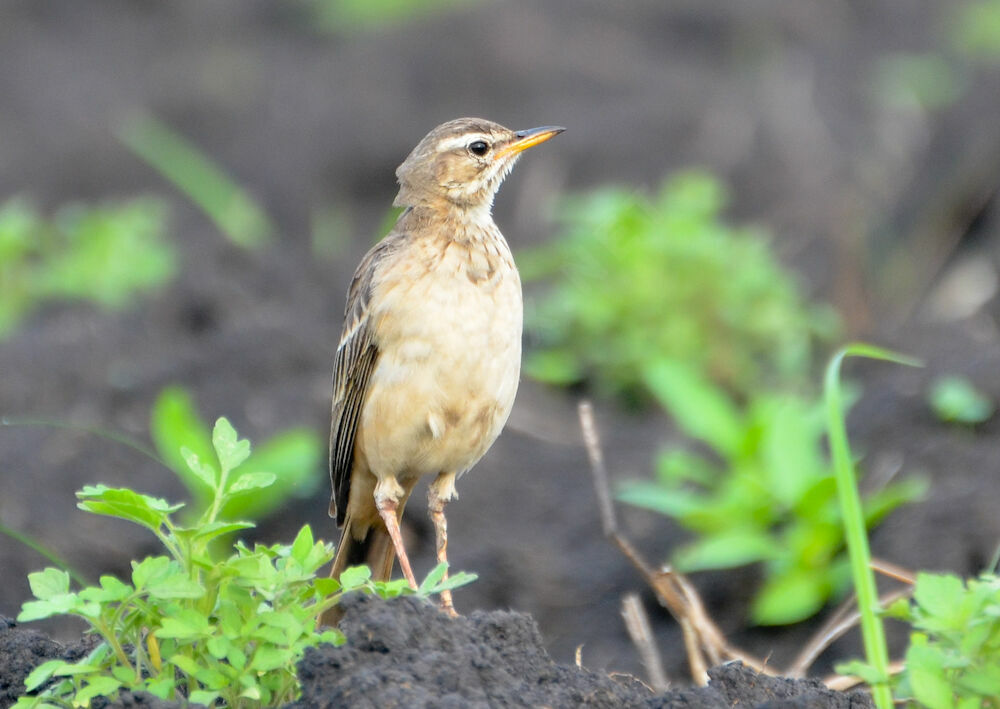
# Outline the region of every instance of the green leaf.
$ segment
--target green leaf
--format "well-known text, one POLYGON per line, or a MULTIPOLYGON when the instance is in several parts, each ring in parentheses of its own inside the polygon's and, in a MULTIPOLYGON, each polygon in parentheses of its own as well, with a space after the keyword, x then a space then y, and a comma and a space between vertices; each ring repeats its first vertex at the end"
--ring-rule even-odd
POLYGON ((258 648, 254 655, 249 667, 253 670, 260 672, 264 672, 283 667, 288 665, 292 656, 289 650, 281 648, 263 645, 258 648))
POLYGON ((145 691, 165 701, 173 698, 176 690, 175 682, 173 678, 168 676, 164 676, 159 678, 148 681, 145 686, 145 691))
POLYGON ((254 523, 246 521, 225 522, 221 521, 217 521, 197 526, 193 530, 192 540, 211 540, 224 535, 234 532, 255 527, 254 523))
POLYGON ((69 592, 70 577, 68 573, 59 569, 50 567, 40 572, 28 573, 29 585, 34 596, 41 600, 48 600, 69 592))
POLYGON ((149 557, 139 562, 135 561, 131 562, 132 570, 132 582, 136 590, 145 590, 150 583, 154 583, 165 576, 171 573, 174 569, 179 567, 172 567, 171 560, 167 557, 160 556, 156 557, 149 557))
MULTIPOLYGON (((965 592, 965 585, 960 578, 952 574, 934 574, 920 571, 917 576, 917 581, 914 588, 913 597, 922 610, 931 615, 943 619, 949 618, 957 620, 962 598, 965 592)), ((962 629, 956 626, 956 630, 962 629)))
POLYGON ((866 525, 872 527, 882 520, 889 513, 903 504, 924 499, 931 487, 928 478, 912 476, 886 486, 867 496, 863 501, 863 507, 866 525))
POLYGON ((63 660, 56 659, 44 662, 33 669, 24 680, 26 691, 31 692, 45 684, 53 675, 56 669, 65 664, 63 660))
POLYGON ((109 575, 105 575, 100 578, 100 587, 90 587, 81 590, 78 595, 82 600, 103 603, 118 601, 125 599, 133 592, 133 588, 114 577, 109 575))
POLYGON ((705 536, 678 549, 673 556, 674 565, 681 571, 732 568, 776 557, 779 553, 774 538, 766 532, 754 529, 732 529, 705 536))
POLYGON ((567 386, 579 382, 583 379, 583 375, 578 358, 570 351, 552 348, 529 353, 524 362, 524 372, 529 376, 542 382, 562 386, 567 386))
POLYGON ((112 677, 104 676, 94 676, 87 679, 87 686, 77 692, 74 698, 74 703, 78 706, 84 706, 89 707, 91 702, 95 697, 102 696, 110 696, 115 693, 122 687, 122 683, 118 680, 112 677))
POLYGON ((276 477, 273 473, 265 472, 251 472, 240 475, 226 492, 231 495, 252 492, 258 489, 270 487, 275 481, 276 477))
POLYGON ((429 572, 427 576, 420 585, 418 589, 418 593, 424 595, 428 594, 442 579, 447 572, 448 568, 447 562, 440 562, 429 572))
POLYGON ((188 577, 182 569, 178 568, 174 573, 156 578, 147 583, 146 587, 151 597, 162 599, 179 599, 184 598, 191 599, 200 598, 205 595, 205 588, 198 582, 188 577))
POLYGON ((795 397, 786 396, 768 400, 764 406, 767 410, 761 412, 764 420, 761 444, 762 461, 768 490, 784 508, 793 508, 817 477, 832 477, 826 466, 821 454, 821 427, 822 419, 816 416, 820 411, 809 411, 803 402, 795 397))
POLYGON ((189 656, 181 653, 176 653, 166 660, 190 677, 195 677, 201 667, 196 660, 189 656))
POLYGON ((977 389, 968 379, 958 376, 945 376, 937 379, 932 383, 928 398, 929 404, 938 418, 944 421, 970 425, 984 423, 995 413, 996 405, 990 398, 977 389))
MULTIPOLYGON (((182 609, 174 617, 166 617, 162 619, 161 627, 154 632, 155 637, 163 639, 167 638, 188 639, 204 637, 211 633, 211 625, 205 616, 192 609, 182 609)), ((173 657, 169 661, 174 662, 173 657)))
MULTIPOLYGON (((451 590, 472 583, 478 579, 478 574, 461 571, 450 575, 447 579, 444 579, 431 587, 425 592, 429 595, 438 594, 446 590, 451 590)), ((426 583, 421 585, 421 593, 423 593, 423 587, 426 583)))
POLYGON ((265 490, 257 490, 228 500, 223 509, 223 515, 228 518, 247 518, 258 519, 279 509, 290 497, 307 498, 313 494, 323 478, 319 473, 325 445, 314 431, 306 429, 292 429, 278 434, 254 449, 253 453, 237 471, 244 474, 265 472, 275 474, 274 482, 265 490))
POLYGON ((943 659, 940 652, 926 644, 926 636, 914 633, 911 639, 911 644, 906 654, 907 677, 915 699, 930 709, 952 709, 954 705, 953 690, 945 675, 943 667, 943 659))
POLYGON ((731 458, 738 455, 743 445, 743 424, 739 411, 720 389, 709 382, 694 368, 678 361, 661 360, 648 365, 644 371, 644 381, 657 399, 675 419, 682 430, 689 435, 704 441, 713 447, 724 457, 731 458))
MULTIPOLYGON (((982 667, 973 667, 964 669, 955 683, 962 692, 971 692, 981 696, 995 698, 1000 697, 1000 666, 994 664, 982 667)), ((995 656, 992 661, 997 662, 995 656)))
POLYGON ((216 706, 216 703, 221 695, 219 691, 200 690, 196 690, 191 692, 188 698, 190 704, 201 705, 208 707, 216 706))
POLYGON ((311 528, 308 524, 303 526, 297 535, 290 549, 290 557, 304 566, 306 563, 315 542, 312 533, 311 528))
POLYGON ((839 674, 847 676, 852 675, 859 677, 868 685, 883 684, 887 681, 886 677, 882 675, 870 665, 860 660, 851 660, 846 662, 838 663, 835 666, 835 671, 839 674))
MULTIPOLYGON (((22 604, 22 608, 16 619, 20 622, 29 622, 67 613, 72 606, 72 602, 61 602, 56 599, 44 601, 27 601, 22 604)), ((69 594, 61 598, 70 599, 69 594)))
POLYGON ((215 659, 223 659, 233 648, 232 642, 227 637, 215 635, 208 639, 206 643, 206 648, 215 659))
POLYGON ((649 509, 674 518, 683 519, 712 505, 712 501, 704 495, 679 488, 671 488, 651 481, 624 481, 619 488, 617 498, 622 501, 642 508, 649 509))
POLYGON ((74 676, 100 672, 102 668, 98 665, 85 662, 71 663, 65 661, 62 665, 54 669, 53 675, 58 676, 74 676))
POLYGON ((189 451, 201 461, 208 461, 214 459, 215 454, 208 425, 199 416, 191 395, 179 387, 167 387, 160 394, 154 404, 151 415, 150 432, 158 453, 168 466, 176 473, 195 500, 199 509, 205 506, 210 499, 214 480, 206 481, 203 475, 191 470, 182 449, 189 451))
POLYGON ((204 486, 210 489, 214 489, 218 484, 218 473, 212 465, 203 462, 198 455, 186 447, 181 447, 181 453, 188 471, 193 475, 199 479, 204 486))
POLYGON ((168 518, 170 513, 181 508, 182 504, 171 505, 162 499, 140 494, 126 488, 113 489, 100 484, 96 486, 86 486, 80 491, 76 493, 81 502, 77 503, 79 508, 93 513, 120 518, 133 522, 154 531, 158 531, 168 518))
POLYGON ((788 572, 772 576, 758 593, 752 605, 751 616, 754 622, 760 625, 784 625, 794 623, 809 617, 818 611, 823 605, 829 594, 829 580, 815 569, 794 569, 788 572))
POLYGON ((354 566, 346 569, 342 572, 339 581, 344 591, 350 591, 362 587, 368 582, 371 577, 371 570, 366 566, 354 566))
POLYGON ((220 463, 224 471, 232 471, 245 461, 250 456, 250 443, 245 439, 239 439, 235 430, 225 417, 220 417, 216 422, 212 436, 213 445, 220 463))

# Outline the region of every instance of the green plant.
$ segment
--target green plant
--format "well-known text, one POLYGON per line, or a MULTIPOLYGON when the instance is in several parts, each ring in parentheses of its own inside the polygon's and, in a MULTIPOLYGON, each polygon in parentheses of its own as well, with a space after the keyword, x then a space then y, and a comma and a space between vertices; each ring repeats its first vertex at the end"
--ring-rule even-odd
POLYGON ((403 24, 409 21, 454 8, 471 5, 472 0, 306 0, 306 6, 311 16, 311 24, 323 31, 340 33, 360 30, 372 30, 383 27, 403 24))
POLYGON ((647 396, 643 373, 648 367, 666 361, 679 363, 741 395, 779 383, 784 387, 807 382, 815 342, 836 332, 836 318, 831 309, 806 303, 792 279, 771 254, 765 233, 757 229, 730 226, 720 217, 727 197, 721 184, 707 172, 687 171, 669 177, 655 197, 610 188, 567 202, 564 211, 565 233, 555 244, 518 254, 524 279, 554 278, 546 295, 528 304, 528 324, 540 346, 526 356, 525 371, 541 381, 564 385, 586 380, 603 390, 634 400, 647 396))
MULTIPOLYGON (((35 668, 26 680, 26 690, 40 693, 20 698, 15 707, 80 707, 99 696, 110 697, 123 689, 147 691, 161 698, 237 708, 276 706, 295 699, 299 690, 294 666, 306 648, 324 642, 343 643, 339 630, 315 631, 316 618, 348 591, 362 590, 390 597, 410 592, 405 580, 372 583, 367 567, 354 567, 338 580, 314 577, 317 569, 333 557, 332 545, 315 541, 307 524, 291 545, 249 546, 239 542, 230 558, 214 563, 207 552, 210 541, 220 535, 254 526, 250 522, 222 522, 218 515, 231 498, 273 484, 274 475, 262 472, 235 473, 250 455, 250 442, 240 439, 226 419, 220 418, 212 431, 216 466, 188 450, 183 453, 190 470, 214 491, 211 504, 194 526, 176 525, 171 515, 183 506, 127 490, 89 485, 78 493, 81 510, 131 521, 153 532, 168 553, 133 562, 130 583, 102 575, 99 585, 71 592, 69 575, 54 567, 28 575, 35 600, 26 602, 19 617, 22 622, 65 614, 81 617, 103 641, 77 664, 54 659, 35 668)), ((446 565, 441 564, 429 575, 417 593, 427 595, 474 580, 471 574, 457 574, 442 583, 446 565)))
POLYGON ((4 284, 0 294, 0 337, 10 332, 26 314, 43 303, 58 300, 86 300, 113 309, 129 306, 137 294, 161 286, 173 276, 176 259, 174 249, 164 236, 166 211, 162 202, 149 198, 139 198, 126 202, 96 206, 68 205, 57 211, 51 220, 46 219, 25 200, 13 199, 0 206, 0 280, 4 284))
POLYGON ((260 208, 247 191, 240 187, 218 166, 186 139, 152 116, 136 114, 124 122, 118 133, 120 140, 137 155, 173 184, 203 211, 229 240, 240 247, 251 249, 267 245, 274 228, 266 213, 260 208))
MULTIPOLYGON (((306 498, 316 491, 320 478, 316 474, 323 456, 323 445, 316 432, 305 428, 294 428, 280 432, 257 447, 233 473, 239 475, 266 471, 274 476, 273 482, 266 488, 251 489, 238 496, 233 496, 224 503, 219 513, 221 519, 260 519, 278 509, 292 497, 306 498)), ((200 460, 209 460, 213 454, 212 432, 206 423, 200 418, 190 393, 179 387, 167 387, 161 392, 152 408, 150 426, 151 436, 161 460, 174 471, 192 496, 193 503, 188 512, 189 519, 195 519, 209 507, 216 494, 210 482, 191 469, 182 450, 193 452, 200 460)))
POLYGON ((995 61, 1000 58, 1000 0, 975 0, 962 3, 953 8, 950 14, 950 27, 951 43, 954 48, 972 58, 982 59, 995 61))
MULTIPOLYGON (((898 599, 883 612, 884 616, 910 623, 912 630, 901 673, 892 678, 892 692, 898 704, 931 709, 995 709, 1000 706, 1000 579, 994 573, 984 573, 977 579, 963 580, 956 575, 919 572, 913 588, 912 599, 898 599)), ((888 687, 887 671, 875 669, 869 655, 869 661, 852 660, 838 665, 837 672, 857 675, 873 686, 888 687)))
POLYGON ((963 580, 952 574, 923 573, 918 574, 912 600, 901 599, 887 609, 886 615, 907 621, 913 628, 905 659, 904 670, 894 692, 898 699, 914 701, 931 709, 983 709, 1000 707, 1000 578, 993 574, 984 574, 977 579, 963 580))
MULTIPOLYGON (((742 407, 692 368, 668 360, 646 368, 645 383, 683 432, 711 448, 711 456, 671 449, 659 456, 656 481, 631 481, 620 489, 620 498, 629 503, 666 514, 697 536, 672 555, 673 563, 682 571, 733 567, 756 562, 764 563, 766 578, 751 607, 752 620, 759 624, 787 624, 812 616, 832 596, 843 591, 849 581, 845 539, 834 474, 823 450, 824 417, 820 403, 799 394, 757 393, 742 407)), ((922 494, 924 483, 912 479, 886 486, 866 498, 864 508, 864 525, 871 527, 897 506, 922 494)))
POLYGON ((937 379, 933 382, 928 394, 928 402, 937 417, 943 421, 971 425, 983 423, 989 419, 995 411, 995 403, 987 396, 975 388, 967 378, 956 376, 945 376, 937 379))

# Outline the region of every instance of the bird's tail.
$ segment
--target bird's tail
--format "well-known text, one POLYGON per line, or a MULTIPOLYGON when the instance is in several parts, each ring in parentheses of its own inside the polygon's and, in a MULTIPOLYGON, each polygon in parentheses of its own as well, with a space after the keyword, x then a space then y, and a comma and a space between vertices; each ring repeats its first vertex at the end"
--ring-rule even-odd
MULTIPOLYGON (((387 530, 381 520, 370 526, 364 536, 360 539, 355 538, 352 526, 352 517, 347 517, 342 528, 340 540, 330 573, 331 578, 339 579, 343 571, 351 566, 366 565, 371 569, 373 581, 385 581, 390 580, 395 560, 395 550, 387 530)), ((343 614, 339 606, 333 606, 320 617, 320 624, 335 627, 339 622, 343 614)), ((396 515, 401 518, 403 504, 400 504, 396 515)))
POLYGON ((352 519, 348 516, 343 527, 339 545, 330 574, 331 578, 338 578, 346 568, 358 565, 366 565, 372 570, 372 580, 383 581, 390 578, 395 559, 395 550, 388 532, 383 524, 379 523, 370 526, 363 538, 356 540, 352 527, 352 519))

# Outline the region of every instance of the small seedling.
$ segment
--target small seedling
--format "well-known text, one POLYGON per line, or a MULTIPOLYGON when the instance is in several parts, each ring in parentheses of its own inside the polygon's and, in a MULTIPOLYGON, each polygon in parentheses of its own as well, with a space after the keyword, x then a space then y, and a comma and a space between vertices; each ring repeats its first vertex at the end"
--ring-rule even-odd
MULTIPOLYGON (((132 575, 126 582, 105 574, 98 585, 72 592, 67 572, 53 568, 28 575, 35 600, 26 602, 18 619, 22 622, 61 615, 80 616, 102 642, 76 664, 56 659, 39 665, 26 679, 26 691, 37 693, 17 700, 16 709, 88 706, 96 697, 113 697, 123 689, 148 692, 162 699, 238 708, 279 706, 295 699, 300 692, 294 667, 307 648, 323 642, 342 644, 344 636, 337 630, 315 631, 316 618, 349 591, 367 591, 387 598, 411 592, 405 581, 372 582, 368 568, 358 566, 345 572, 340 579, 316 578, 316 571, 333 557, 333 546, 314 539, 309 526, 303 527, 291 545, 236 545, 233 555, 215 562, 208 553, 210 542, 220 535, 253 527, 250 522, 220 520, 220 513, 231 499, 274 484, 275 475, 261 471, 236 473, 250 456, 250 447, 223 417, 216 422, 212 437, 214 462, 186 449, 182 453, 191 474, 199 478, 212 492, 210 503, 195 524, 181 527, 172 516, 184 506, 122 488, 90 485, 78 493, 82 510, 127 520, 150 530, 160 541, 167 553, 132 562, 132 575)), ((476 577, 461 572, 442 582, 445 566, 435 568, 416 593, 426 596, 470 582, 476 577)))
POLYGON ((936 379, 932 384, 928 396, 928 401, 933 411, 941 421, 970 425, 981 424, 991 418, 995 411, 995 403, 986 395, 979 391, 967 378, 956 376, 947 376, 936 379))

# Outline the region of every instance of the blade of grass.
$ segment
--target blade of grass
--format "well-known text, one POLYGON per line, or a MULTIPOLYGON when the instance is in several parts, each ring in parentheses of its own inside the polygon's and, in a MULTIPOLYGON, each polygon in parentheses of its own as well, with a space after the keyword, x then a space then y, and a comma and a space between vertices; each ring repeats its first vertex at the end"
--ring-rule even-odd
POLYGON ((31 536, 10 527, 0 521, 0 533, 20 543, 38 553, 66 573, 78 584, 82 587, 86 587, 90 582, 86 577, 53 551, 31 536))
POLYGON ((239 186, 202 152, 180 135, 152 116, 141 114, 126 119, 118 131, 118 138, 131 150, 155 169, 200 207, 226 236, 234 243, 244 248, 254 249, 265 245, 274 230, 269 218, 245 190, 239 186))
POLYGON ((865 357, 919 367, 918 361, 878 347, 856 343, 845 346, 834 355, 827 367, 824 380, 824 394, 829 442, 844 524, 852 575, 859 608, 863 642, 867 660, 883 680, 872 686, 873 699, 879 709, 892 709, 893 701, 888 683, 889 671, 888 654, 883 625, 878 614, 879 606, 874 574, 870 567, 870 554, 865 523, 844 418, 840 380, 840 371, 843 360, 849 356, 865 357))

